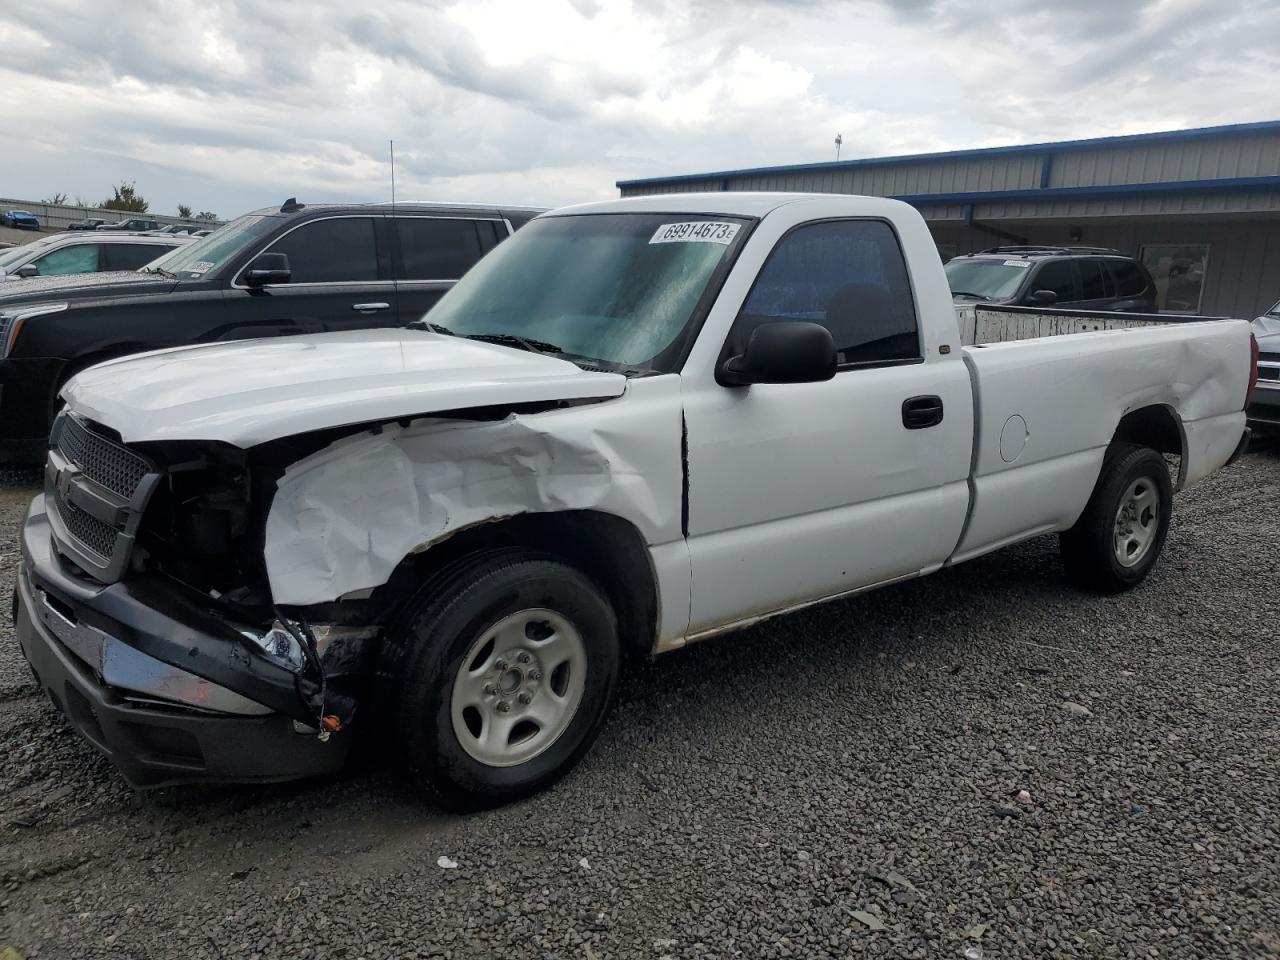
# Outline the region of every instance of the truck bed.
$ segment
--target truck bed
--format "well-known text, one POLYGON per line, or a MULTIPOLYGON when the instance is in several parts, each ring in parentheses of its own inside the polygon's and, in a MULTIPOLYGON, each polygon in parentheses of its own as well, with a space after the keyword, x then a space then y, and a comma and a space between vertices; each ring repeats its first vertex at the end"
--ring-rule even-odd
POLYGON ((1172 452, 1180 453, 1178 487, 1188 485, 1227 462, 1242 434, 1249 369, 1239 358, 1247 355, 1251 327, 1246 321, 1173 316, 1126 315, 982 306, 957 308, 965 360, 975 392, 975 424, 970 516, 952 562, 968 559, 1026 536, 1068 528, 1080 514, 1090 494, 1107 447, 1127 413, 1154 407, 1167 413, 1172 452))
POLYGON ((1158 314, 1123 313, 996 305, 966 304, 955 308, 963 346, 970 346, 1054 337, 1089 332, 1142 328, 1158 325, 1211 322, 1230 318, 1158 314))

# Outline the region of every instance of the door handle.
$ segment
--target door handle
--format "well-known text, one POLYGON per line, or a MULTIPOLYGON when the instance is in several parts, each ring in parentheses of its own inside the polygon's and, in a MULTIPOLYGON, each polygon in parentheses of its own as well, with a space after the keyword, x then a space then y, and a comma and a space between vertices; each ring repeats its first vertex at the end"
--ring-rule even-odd
POLYGON ((371 312, 390 309, 390 304, 385 302, 371 302, 369 303, 358 303, 352 305, 352 309, 359 312, 371 312))
POLYGON ((927 395, 909 398, 902 403, 902 420, 904 427, 910 430, 927 428, 941 423, 944 415, 944 407, 941 397, 934 395, 927 395))

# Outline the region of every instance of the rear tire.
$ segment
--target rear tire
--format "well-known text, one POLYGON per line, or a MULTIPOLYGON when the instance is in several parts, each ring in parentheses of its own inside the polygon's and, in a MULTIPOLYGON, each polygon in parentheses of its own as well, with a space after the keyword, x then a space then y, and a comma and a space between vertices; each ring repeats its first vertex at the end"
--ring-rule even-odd
POLYGON ((556 558, 515 548, 477 554, 447 569, 423 591, 419 603, 386 638, 375 672, 376 698, 384 701, 391 734, 412 780, 446 810, 464 811, 502 805, 545 789, 566 774, 585 755, 599 733, 615 695, 620 665, 620 645, 615 614, 601 590, 582 572, 556 558))
POLYGON ((1094 492, 1076 524, 1060 535, 1060 549, 1068 577, 1081 587, 1103 593, 1115 593, 1130 589, 1145 579, 1155 564, 1166 539, 1172 511, 1172 485, 1164 456, 1150 448, 1128 443, 1114 443, 1108 448, 1094 492))

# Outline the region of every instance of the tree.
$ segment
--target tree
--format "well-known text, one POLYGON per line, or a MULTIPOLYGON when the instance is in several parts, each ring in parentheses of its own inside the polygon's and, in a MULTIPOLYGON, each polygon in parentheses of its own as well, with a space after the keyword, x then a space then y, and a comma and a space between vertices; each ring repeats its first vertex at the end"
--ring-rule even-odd
POLYGON ((209 211, 202 211, 196 215, 194 219, 200 221, 215 222, 219 219, 216 213, 209 211))
POLYGON ((58 192, 40 202, 51 205, 65 205, 68 200, 68 195, 64 192, 58 192))
POLYGON ((135 213, 146 213, 150 204, 137 192, 135 182, 123 182, 112 188, 114 196, 104 201, 101 205, 102 209, 116 210, 135 213))
POLYGON ((192 207, 180 203, 177 207, 177 214, 179 218, 186 219, 193 219, 192 207))

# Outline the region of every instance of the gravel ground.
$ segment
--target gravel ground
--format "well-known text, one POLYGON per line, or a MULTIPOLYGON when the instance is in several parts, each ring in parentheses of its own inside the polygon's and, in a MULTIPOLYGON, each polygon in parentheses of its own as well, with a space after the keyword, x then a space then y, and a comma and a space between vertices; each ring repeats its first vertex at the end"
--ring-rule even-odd
MULTIPOLYGON (((650 957, 1221 957, 1280 955, 1280 713, 1276 586, 1280 563, 1280 446, 1257 451, 1182 496, 1164 558, 1144 587, 1116 599, 1083 595, 1064 585, 1053 539, 1040 539, 924 580, 800 614, 654 661, 633 674, 600 743, 578 771, 552 792, 498 811, 461 819, 426 808, 384 771, 361 770, 330 781, 261 788, 183 788, 137 795, 35 695, 7 622, 0 631, 0 937, 27 958, 131 958, 650 957)), ((0 521, 11 530, 30 491, 0 490, 0 521)), ((9 593, 17 547, 0 540, 0 588, 9 593)))

